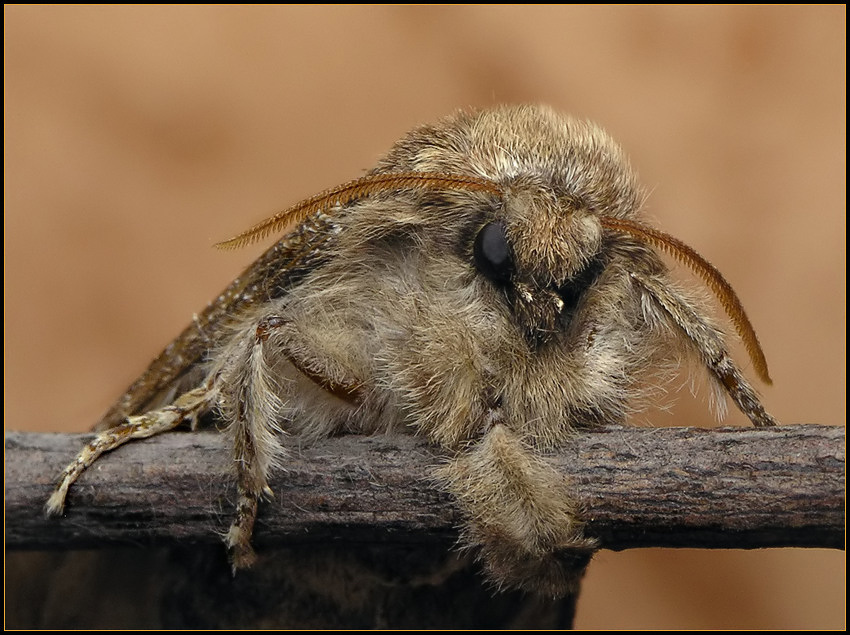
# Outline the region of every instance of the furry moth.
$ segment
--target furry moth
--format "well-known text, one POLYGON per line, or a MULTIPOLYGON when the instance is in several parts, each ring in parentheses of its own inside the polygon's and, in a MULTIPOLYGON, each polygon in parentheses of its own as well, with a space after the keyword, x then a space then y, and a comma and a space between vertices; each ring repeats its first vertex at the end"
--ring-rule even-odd
POLYGON ((255 558, 250 536, 271 470, 286 463, 284 433, 313 441, 338 433, 415 432, 426 436, 447 458, 434 472, 437 483, 456 498, 465 518, 461 540, 478 551, 486 576, 496 584, 557 596, 570 592, 596 543, 583 535, 582 521, 567 482, 540 457, 583 428, 622 422, 645 386, 645 376, 683 356, 698 360, 712 380, 757 427, 776 424, 728 352, 726 339, 696 295, 672 282, 659 252, 666 252, 693 269, 718 298, 744 342, 758 377, 770 384, 765 356, 739 300, 721 274, 692 248, 641 221, 642 191, 622 149, 599 127, 539 106, 517 106, 459 113, 406 134, 366 176, 309 198, 223 243, 224 248, 237 247, 295 227, 248 268, 171 343, 107 413, 97 427, 98 435, 63 472, 46 511, 61 514, 70 484, 103 453, 131 440, 165 432, 210 412, 223 423, 232 446, 237 494, 235 517, 225 539, 234 568, 249 566, 255 558))

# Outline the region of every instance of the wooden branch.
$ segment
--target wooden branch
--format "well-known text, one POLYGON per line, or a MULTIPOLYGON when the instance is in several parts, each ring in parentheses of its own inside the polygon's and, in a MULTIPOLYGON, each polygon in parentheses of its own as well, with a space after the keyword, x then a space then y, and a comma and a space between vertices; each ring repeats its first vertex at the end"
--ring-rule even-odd
MULTIPOLYGON (((588 532, 610 549, 659 546, 719 548, 795 547, 844 547, 845 526, 845 427, 798 425, 774 429, 614 428, 580 435, 551 460, 571 480, 589 521, 588 532)), ((230 523, 235 488, 227 472, 229 457, 223 436, 215 433, 174 433, 127 445, 98 460, 71 489, 65 518, 45 518, 42 508, 60 471, 91 436, 9 432, 5 436, 5 536, 7 549, 61 548, 71 549, 119 543, 215 542, 230 523)), ((263 505, 254 535, 257 546, 330 539, 420 541, 453 539, 460 517, 452 499, 429 483, 429 470, 440 461, 440 453, 418 437, 377 435, 370 437, 342 437, 292 451, 285 469, 274 474, 274 500, 263 505)))

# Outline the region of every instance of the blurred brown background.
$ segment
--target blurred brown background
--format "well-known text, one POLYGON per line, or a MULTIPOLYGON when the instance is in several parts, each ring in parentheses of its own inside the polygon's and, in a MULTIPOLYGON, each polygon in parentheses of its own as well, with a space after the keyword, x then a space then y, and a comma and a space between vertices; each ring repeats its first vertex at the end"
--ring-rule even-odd
MULTIPOLYGON (((742 297, 767 353, 775 385, 763 391, 767 408, 783 423, 845 423, 845 331, 846 7, 46 7, 4 7, 4 411, 7 430, 84 431, 190 318, 265 247, 224 254, 209 247, 285 205, 360 174, 406 130, 462 107, 508 102, 544 102, 602 124, 625 147, 652 194, 648 211, 656 224, 697 248, 722 270, 742 297)), ((842 628, 845 623, 845 554, 818 550, 736 552, 638 550, 622 553, 602 552, 591 566, 578 609, 578 628, 842 628)), ((705 403, 683 388, 672 410, 636 423, 714 425, 705 403)), ((731 412, 727 424, 747 425, 744 416, 731 412)))

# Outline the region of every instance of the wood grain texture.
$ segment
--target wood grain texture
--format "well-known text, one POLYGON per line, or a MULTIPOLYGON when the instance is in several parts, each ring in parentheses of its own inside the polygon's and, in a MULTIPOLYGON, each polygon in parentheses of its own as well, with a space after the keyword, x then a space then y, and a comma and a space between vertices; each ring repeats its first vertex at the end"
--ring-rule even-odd
MULTIPOLYGON (((845 527, 845 427, 797 425, 765 430, 745 428, 613 428, 581 435, 550 460, 572 481, 588 521, 588 533, 599 538, 603 547, 617 550, 636 547, 752 548, 793 546, 843 548, 845 527)), ((222 435, 211 433, 175 433, 125 446, 98 461, 72 488, 64 518, 45 518, 42 509, 58 473, 91 435, 5 433, 5 532, 7 549, 74 549, 120 544, 216 543, 229 523, 235 489, 227 472, 229 458, 222 435)), ((311 447, 293 448, 285 469, 273 476, 274 500, 262 505, 254 539, 258 547, 337 539, 361 541, 440 542, 453 538, 460 517, 449 496, 433 488, 428 473, 440 460, 439 452, 417 437, 378 436, 333 438, 311 447)))

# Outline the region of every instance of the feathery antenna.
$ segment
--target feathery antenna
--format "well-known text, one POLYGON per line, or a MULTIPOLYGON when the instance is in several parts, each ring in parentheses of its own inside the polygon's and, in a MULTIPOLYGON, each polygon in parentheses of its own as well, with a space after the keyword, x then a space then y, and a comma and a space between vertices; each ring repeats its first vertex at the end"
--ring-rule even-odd
POLYGON ((343 205, 379 192, 407 189, 485 191, 501 196, 503 190, 494 182, 486 179, 470 176, 457 176, 438 173, 416 172, 402 173, 376 174, 360 178, 320 193, 268 218, 236 236, 216 244, 219 249, 233 249, 240 248, 261 240, 270 234, 281 231, 288 226, 300 223, 309 216, 319 211, 326 211, 337 205, 343 205))

